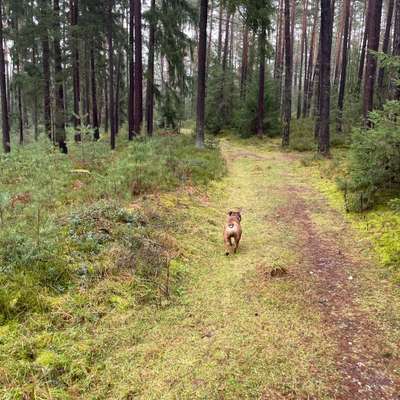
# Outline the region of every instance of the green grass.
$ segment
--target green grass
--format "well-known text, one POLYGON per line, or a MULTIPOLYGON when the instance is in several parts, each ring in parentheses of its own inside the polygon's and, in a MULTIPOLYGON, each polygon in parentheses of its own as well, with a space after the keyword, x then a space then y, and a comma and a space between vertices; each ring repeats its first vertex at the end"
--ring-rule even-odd
POLYGON ((106 274, 105 258, 113 256, 122 263, 134 257, 133 269, 148 272, 148 278, 159 273, 160 265, 168 264, 164 254, 169 246, 159 234, 159 230, 167 230, 171 217, 160 210, 149 216, 146 210, 124 210, 127 202, 142 195, 172 190, 185 185, 206 185, 210 180, 220 178, 226 171, 216 142, 209 142, 206 151, 195 150, 192 137, 183 135, 158 138, 152 140, 138 139, 131 143, 121 140, 117 152, 111 152, 105 142, 70 145, 70 153, 67 157, 57 152, 46 140, 15 149, 10 155, 0 155, 0 205, 1 211, 0 252, 0 322, 13 318, 24 318, 28 312, 47 312, 49 308, 47 297, 61 294, 73 287, 91 281, 106 274), (146 260, 149 264, 148 268, 144 265, 146 260))
MULTIPOLYGON (((183 180, 171 170, 165 171, 174 190, 157 191, 149 185, 139 197, 127 194, 133 174, 104 198, 95 194, 101 183, 94 183, 85 200, 79 197, 65 204, 62 200, 51 212, 54 224, 66 236, 59 236, 64 265, 71 269, 73 278, 60 292, 45 286, 38 294, 44 305, 9 319, 0 326, 0 399, 220 399, 331 399, 341 377, 336 369, 337 345, 312 298, 315 283, 307 272, 310 262, 299 250, 306 240, 296 224, 280 219, 276 214, 292 205, 294 188, 301 191, 318 229, 333 229, 326 221, 329 210, 313 210, 313 198, 307 197, 311 188, 333 199, 339 198, 332 181, 321 180, 315 160, 306 168, 298 155, 282 154, 276 141, 223 137, 221 147, 229 173, 223 176, 226 166, 213 142, 205 153, 193 150, 191 138, 178 137, 135 143, 101 161, 98 170, 103 176, 116 177, 122 171, 125 175, 143 161, 125 161, 142 157, 130 153, 138 148, 166 168, 166 148, 182 163, 193 167, 183 180), (239 253, 233 257, 223 255, 222 228, 227 210, 242 207, 244 236, 239 253), (287 277, 272 279, 269 272, 278 266, 288 270, 287 277), (204 160, 193 165, 184 161, 186 157, 204 160)), ((359 302, 372 314, 372 301, 379 296, 378 306, 381 311, 394 297, 368 277, 367 293, 359 302)), ((399 301, 394 302, 380 321, 388 346, 397 340, 394 315, 399 301)), ((65 171, 82 166, 61 158, 67 164, 65 171)), ((151 172, 146 182, 157 182, 159 174, 151 172)), ((368 269, 364 275, 376 278, 375 269, 368 269)), ((75 195, 65 190, 63 198, 75 195)), ((22 216, 30 210, 20 209, 22 216)), ((150 171, 157 166, 146 165, 150 171)))

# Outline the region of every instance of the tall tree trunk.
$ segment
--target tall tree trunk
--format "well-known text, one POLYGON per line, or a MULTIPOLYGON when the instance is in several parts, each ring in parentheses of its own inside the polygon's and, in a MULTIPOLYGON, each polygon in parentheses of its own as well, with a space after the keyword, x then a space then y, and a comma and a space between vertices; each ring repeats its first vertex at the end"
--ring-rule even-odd
POLYGON ((240 90, 240 97, 244 100, 246 93, 247 80, 248 74, 248 61, 249 39, 249 32, 248 27, 244 24, 243 31, 243 40, 242 61, 241 69, 240 90))
POLYGON ((113 37, 113 10, 114 0, 107 0, 107 31, 108 53, 108 72, 109 85, 108 98, 109 102, 108 109, 110 128, 110 146, 113 151, 116 146, 116 134, 115 111, 114 84, 114 60, 113 37))
POLYGON ((337 87, 339 81, 339 77, 341 64, 342 50, 343 36, 345 20, 346 16, 345 17, 345 12, 346 11, 342 10, 339 24, 337 32, 336 42, 335 57, 334 81, 333 86, 337 87))
MULTIPOLYGON (((306 24, 307 20, 306 19, 308 4, 307 0, 304 0, 304 3, 302 19, 302 24, 301 47, 300 65, 299 82, 298 90, 297 113, 297 119, 301 118, 302 100, 302 87, 303 67, 303 63, 305 71, 307 69, 306 65, 307 59, 306 51, 307 31, 306 33, 307 28, 306 24)), ((304 80, 304 90, 306 90, 306 77, 304 80)))
POLYGON ((117 76, 116 77, 116 94, 115 99, 116 97, 115 106, 115 116, 116 134, 118 135, 120 127, 120 100, 121 78, 121 73, 123 56, 122 51, 119 51, 117 65, 116 72, 117 76))
MULTIPOLYGON (((358 81, 357 88, 359 89, 361 88, 361 84, 363 79, 365 62, 365 57, 367 42, 369 26, 369 22, 370 22, 368 15, 368 11, 367 10, 365 13, 365 26, 363 38, 361 48, 359 64, 358 75, 358 81)), ((368 10, 369 4, 369 0, 366 0, 366 9, 368 10)))
POLYGON ((45 11, 46 4, 46 0, 41 0, 41 19, 40 23, 41 27, 42 60, 43 76, 43 107, 44 127, 45 133, 51 141, 52 126, 51 121, 51 108, 50 85, 50 49, 48 31, 46 24, 46 9, 45 11))
POLYGON ((135 48, 134 79, 134 130, 135 134, 140 134, 143 118, 143 78, 142 55, 142 25, 141 20, 142 16, 141 11, 141 0, 134 0, 134 25, 135 33, 134 38, 135 48))
POLYGON ((206 53, 207 19, 208 0, 201 0, 200 5, 199 34, 198 57, 198 71, 197 104, 197 114, 196 137, 196 148, 204 148, 204 128, 205 106, 205 90, 206 68, 206 53))
MULTIPOLYGON (((24 142, 24 130, 23 115, 22 98, 21 83, 17 81, 17 88, 16 86, 17 94, 18 119, 19 142, 21 146, 24 142)), ((15 54, 15 63, 17 75, 18 77, 20 74, 20 57, 19 50, 17 47, 15 54)), ((14 26, 17 38, 18 42, 19 32, 19 24, 18 17, 15 17, 14 21, 14 26)))
MULTIPOLYGON (((35 140, 38 140, 39 136, 38 121, 38 100, 37 96, 34 96, 33 103, 33 112, 32 119, 33 117, 34 136, 35 140)), ((37 64, 36 55, 37 51, 36 42, 33 46, 32 51, 32 63, 36 69, 37 64)))
POLYGON ((211 0, 210 17, 210 26, 208 39, 207 56, 207 71, 208 69, 211 58, 211 45, 212 41, 213 25, 214 20, 213 16, 214 6, 214 0, 211 0))
POLYGON ((217 53, 218 63, 221 63, 222 44, 222 25, 223 11, 222 0, 220 0, 219 7, 219 21, 218 40, 218 44, 217 53))
POLYGON ((257 122, 257 135, 261 138, 264 134, 264 116, 265 108, 264 101, 265 93, 264 95, 265 89, 265 66, 266 28, 265 26, 262 26, 259 35, 259 84, 258 99, 257 122))
POLYGON ((229 31, 231 14, 227 11, 226 20, 225 31, 224 46, 222 60, 222 69, 225 75, 228 61, 229 38, 229 31))
POLYGON ((62 153, 67 154, 68 152, 68 148, 66 142, 65 122, 64 99, 63 77, 62 60, 62 56, 60 42, 61 33, 60 28, 60 13, 59 0, 54 0, 53 4, 54 16, 54 57, 55 82, 56 88, 54 117, 55 123, 55 140, 59 147, 62 153))
POLYGON ((321 0, 321 7, 320 52, 320 65, 319 94, 320 100, 319 113, 320 119, 318 149, 319 153, 325 156, 329 154, 330 148, 330 132, 329 128, 330 116, 330 85, 331 63, 332 38, 333 18, 333 9, 331 0, 321 0))
POLYGON ((306 77, 306 81, 304 90, 303 103, 303 116, 304 118, 308 116, 310 111, 311 106, 311 102, 313 91, 313 69, 315 53, 316 39, 317 19, 318 9, 314 13, 313 25, 312 29, 310 47, 310 51, 308 59, 308 64, 306 77))
POLYGON ((3 17, 2 13, 3 7, 3 0, 0 0, 0 88, 1 94, 2 116, 2 138, 3 148, 5 153, 9 153, 11 151, 10 136, 9 116, 8 112, 7 93, 6 83, 5 64, 5 60, 3 42, 4 44, 3 31, 3 17))
POLYGON ((131 140, 135 137, 134 122, 134 0, 130 0, 129 23, 129 61, 128 65, 129 73, 129 83, 128 106, 128 139, 131 140))
POLYGON ((80 77, 79 54, 79 49, 77 29, 78 22, 79 8, 79 0, 70 0, 70 20, 72 32, 71 37, 72 68, 73 92, 73 123, 75 132, 74 137, 75 141, 78 142, 81 140, 81 135, 79 130, 81 125, 80 116, 81 111, 80 108, 80 77))
POLYGON ((154 73, 155 51, 155 30, 156 30, 154 17, 156 2, 155 4, 155 0, 151 0, 151 9, 150 7, 151 17, 149 35, 148 65, 147 74, 146 102, 146 112, 147 132, 148 136, 152 136, 154 128, 153 129, 154 119, 154 73))
POLYGON ((96 142, 100 137, 99 130, 98 110, 97 97, 97 89, 96 70, 94 50, 95 46, 94 42, 92 42, 90 53, 91 78, 92 100, 92 116, 93 138, 96 142))
POLYGON ((344 0, 344 11, 343 9, 344 17, 344 27, 342 49, 342 63, 340 81, 338 100, 338 105, 337 124, 336 126, 337 132, 342 132, 343 128, 343 112, 345 92, 346 81, 347 75, 348 53, 348 43, 350 31, 349 32, 350 18, 350 0, 344 0))
MULTIPOLYGON (((389 0, 387 14, 386 24, 384 38, 382 46, 382 52, 386 54, 388 53, 391 28, 392 20, 393 18, 394 0, 389 0)), ((384 94, 383 86, 384 80, 384 67, 380 67, 378 75, 378 93, 381 106, 383 104, 384 94)))
MULTIPOLYGON (((395 20, 394 24, 393 43, 393 55, 396 56, 400 56, 400 0, 396 0, 395 9, 395 20)), ((394 97, 396 100, 400 100, 400 87, 398 84, 396 88, 395 86, 394 97)))
POLYGON ((283 113, 284 111, 283 121, 282 146, 286 147, 289 145, 290 135, 291 112, 292 90, 292 74, 293 62, 292 41, 290 11, 290 4, 289 0, 285 0, 284 3, 285 7, 284 11, 285 27, 285 81, 284 96, 283 113))
POLYGON ((382 7, 382 0, 369 0, 368 13, 368 18, 370 22, 368 26, 368 51, 366 59, 366 64, 363 99, 363 110, 364 122, 366 126, 370 126, 368 117, 368 113, 373 110, 374 104, 374 89, 376 77, 377 63, 376 56, 371 53, 371 51, 378 51, 379 45, 380 31, 382 7))

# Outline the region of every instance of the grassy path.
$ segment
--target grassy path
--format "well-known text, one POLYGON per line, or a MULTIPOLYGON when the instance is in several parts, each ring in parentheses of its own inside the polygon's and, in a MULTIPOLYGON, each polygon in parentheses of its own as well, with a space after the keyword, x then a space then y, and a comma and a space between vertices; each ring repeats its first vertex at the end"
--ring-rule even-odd
MULTIPOLYGON (((108 332, 104 345, 109 348, 109 356, 93 374, 104 377, 92 394, 94 398, 170 399, 397 399, 400 392, 398 334, 380 323, 370 306, 363 305, 362 292, 366 282, 365 271, 371 271, 368 260, 361 253, 363 246, 354 235, 342 215, 331 207, 321 193, 313 187, 296 157, 282 153, 276 148, 259 145, 231 143, 224 141, 223 151, 228 163, 228 176, 211 188, 208 196, 187 201, 177 198, 174 206, 184 208, 191 221, 179 239, 187 260, 189 275, 186 292, 182 293, 177 304, 162 310, 148 308, 140 319, 132 315, 102 323, 98 335, 108 332), (226 257, 223 250, 221 229, 227 210, 232 207, 243 208, 243 242, 237 256, 226 257), (288 273, 284 276, 271 278, 270 271, 274 268, 284 268, 288 273)), ((382 302, 389 301, 383 289, 377 289, 382 302)))

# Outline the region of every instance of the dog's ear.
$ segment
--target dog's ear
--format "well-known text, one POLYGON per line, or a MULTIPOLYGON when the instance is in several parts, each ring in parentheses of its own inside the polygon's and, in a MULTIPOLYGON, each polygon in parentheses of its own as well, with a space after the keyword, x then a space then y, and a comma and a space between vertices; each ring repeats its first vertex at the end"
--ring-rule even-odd
POLYGON ((241 220, 242 216, 241 218, 241 214, 242 213, 238 212, 238 218, 240 222, 241 220))

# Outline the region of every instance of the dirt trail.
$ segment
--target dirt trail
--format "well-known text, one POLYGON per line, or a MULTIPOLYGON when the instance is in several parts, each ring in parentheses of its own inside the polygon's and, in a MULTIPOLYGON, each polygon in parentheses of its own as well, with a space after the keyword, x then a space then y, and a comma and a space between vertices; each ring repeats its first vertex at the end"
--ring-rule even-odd
MULTIPOLYGON (((317 306, 324 326, 337 344, 335 363, 340 376, 335 388, 330 390, 330 395, 337 399, 358 399, 362 400, 387 399, 400 399, 400 379, 393 377, 393 372, 399 364, 400 360, 391 358, 391 354, 385 351, 386 346, 380 330, 356 304, 355 299, 359 294, 359 288, 354 278, 359 269, 367 267, 367 260, 360 260, 357 247, 348 246, 349 241, 354 243, 354 234, 345 222, 343 215, 331 208, 324 198, 301 179, 292 171, 284 174, 285 178, 274 189, 280 192, 283 198, 288 198, 288 202, 279 208, 271 222, 284 221, 287 230, 297 231, 299 240, 294 246, 301 256, 299 264, 307 265, 307 271, 303 270, 295 277, 300 280, 306 271, 312 276, 312 288, 306 292, 317 306), (316 209, 333 228, 319 229, 312 216, 316 209)), ((243 157, 258 160, 269 160, 257 152, 239 151, 231 159, 243 157)), ((296 157, 284 153, 275 156, 274 161, 295 163, 296 157)))
POLYGON ((119 344, 122 330, 127 338, 133 330, 128 318, 123 327, 114 327, 116 339, 104 372, 114 398, 159 399, 235 399, 396 400, 400 394, 399 353, 390 331, 381 331, 374 318, 359 305, 363 294, 362 271, 370 267, 361 254, 358 239, 341 214, 333 209, 319 191, 312 187, 312 178, 308 177, 296 156, 283 153, 271 145, 224 141, 223 151, 228 163, 228 176, 210 188, 207 196, 193 196, 187 201, 176 199, 176 208, 182 205, 189 221, 179 239, 190 276, 177 302, 163 311, 149 311, 143 335, 133 344, 126 338, 119 344), (224 255, 221 227, 228 208, 243 208, 243 238, 238 255, 228 257, 224 255), (270 271, 280 268, 285 269, 288 275, 272 279, 270 271))

